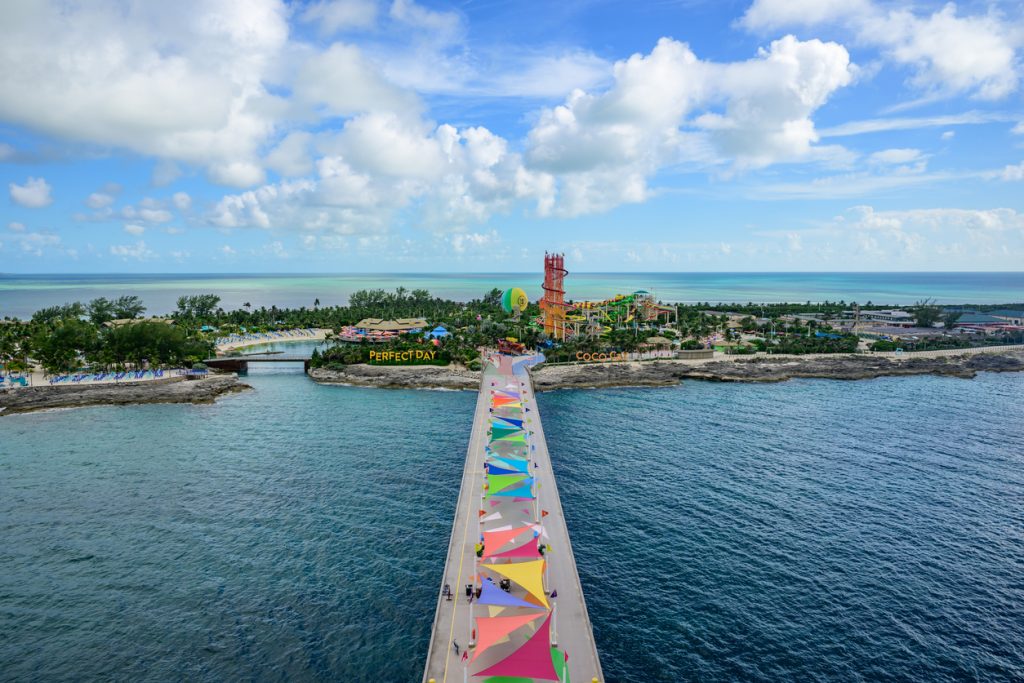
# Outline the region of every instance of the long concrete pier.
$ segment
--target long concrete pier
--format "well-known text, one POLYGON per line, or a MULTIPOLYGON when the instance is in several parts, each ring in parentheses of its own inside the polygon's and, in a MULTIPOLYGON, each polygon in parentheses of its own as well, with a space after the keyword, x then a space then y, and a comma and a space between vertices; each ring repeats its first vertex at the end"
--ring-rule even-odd
MULTIPOLYGON (((604 681, 532 386, 527 368, 536 357, 487 355, 443 577, 441 583, 423 679, 424 683, 479 682, 496 675, 512 676, 516 665, 539 674, 523 678, 580 683, 604 681), (488 495, 485 463, 502 453, 502 443, 490 440, 494 416, 521 416, 528 464, 521 465, 532 478, 533 500, 518 498, 502 500, 488 495), (503 550, 504 557, 479 557, 479 545, 487 533, 492 553, 507 546, 495 542, 495 531, 531 527, 525 546, 539 546, 543 554, 543 596, 539 598, 514 581, 506 584, 500 593, 493 590, 514 560, 503 550), (532 620, 496 641, 490 637, 499 626, 497 617, 532 620), (550 646, 553 673, 540 674, 541 665, 526 665, 526 650, 531 650, 535 664, 544 658, 536 656, 550 646), (496 395, 507 401, 509 394, 518 395, 519 412, 494 407, 496 395), (500 606, 479 593, 484 586, 497 601, 516 599, 522 606, 500 606), (495 674, 493 667, 506 669, 495 674), (537 632, 547 627, 549 634, 537 632)), ((524 556, 525 564, 538 561, 524 556)))

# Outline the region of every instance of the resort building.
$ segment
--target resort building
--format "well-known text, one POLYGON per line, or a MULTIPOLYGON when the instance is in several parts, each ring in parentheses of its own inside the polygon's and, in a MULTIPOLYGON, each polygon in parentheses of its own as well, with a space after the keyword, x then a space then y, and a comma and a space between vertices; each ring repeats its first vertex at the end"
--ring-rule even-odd
POLYGON ((1024 327, 1024 310, 1001 309, 989 312, 990 315, 1003 320, 1014 326, 1024 327))
POLYGON ((344 341, 358 341, 382 342, 401 334, 420 334, 428 324, 426 320, 421 318, 405 318, 394 320, 388 320, 376 318, 368 318, 359 321, 356 325, 343 327, 338 338, 344 341))
POLYGON ((1007 329, 1014 329, 1020 326, 1018 321, 1015 325, 1013 316, 999 316, 992 314, 967 311, 961 314, 954 324, 957 329, 960 329, 987 333, 1007 329))
POLYGON ((910 326, 914 325, 914 317, 911 312, 895 309, 889 310, 860 310, 860 317, 861 321, 874 322, 879 322, 887 325, 902 326, 910 326))

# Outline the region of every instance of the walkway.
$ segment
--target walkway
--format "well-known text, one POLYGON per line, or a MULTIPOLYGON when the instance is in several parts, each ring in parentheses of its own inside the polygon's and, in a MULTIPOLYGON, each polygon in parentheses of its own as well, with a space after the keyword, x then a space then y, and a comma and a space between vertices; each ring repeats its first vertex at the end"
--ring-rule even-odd
POLYGON ((520 676, 531 679, 583 683, 603 680, 590 624, 527 367, 536 357, 491 356, 485 365, 464 472, 434 623, 423 682, 483 681, 493 676, 520 676), (472 586, 473 599, 467 598, 467 584, 472 586), (478 558, 477 543, 485 542, 478 558), (451 589, 450 599, 444 592, 444 585, 451 589))

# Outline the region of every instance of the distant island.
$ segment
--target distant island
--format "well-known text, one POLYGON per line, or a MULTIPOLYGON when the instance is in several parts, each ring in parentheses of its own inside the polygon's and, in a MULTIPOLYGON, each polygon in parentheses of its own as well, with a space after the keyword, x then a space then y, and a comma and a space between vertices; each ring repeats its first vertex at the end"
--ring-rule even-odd
POLYGON ((591 302, 561 301, 555 317, 548 301, 528 302, 520 291, 492 289, 479 298, 461 302, 434 296, 424 289, 379 289, 356 291, 345 306, 322 306, 319 298, 300 308, 252 307, 224 311, 216 294, 181 296, 174 311, 149 317, 138 295, 42 308, 26 320, 7 318, 0 322, 0 407, 9 413, 46 407, 155 401, 209 401, 225 393, 247 389, 237 376, 209 367, 229 358, 243 360, 247 347, 274 342, 318 342, 307 363, 310 377, 319 382, 384 387, 475 389, 479 382, 481 348, 543 352, 546 362, 533 370, 539 390, 569 387, 676 384, 682 379, 729 381, 776 381, 793 377, 857 378, 925 372, 969 377, 979 370, 1021 370, 1020 344, 1024 344, 1024 303, 947 307, 929 299, 903 307, 851 302, 670 304, 642 290, 591 302))

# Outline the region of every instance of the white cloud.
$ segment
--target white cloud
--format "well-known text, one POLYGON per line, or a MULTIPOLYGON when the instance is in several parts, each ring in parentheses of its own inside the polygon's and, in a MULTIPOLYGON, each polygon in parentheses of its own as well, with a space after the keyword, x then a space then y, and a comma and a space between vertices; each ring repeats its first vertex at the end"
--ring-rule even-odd
POLYGON ((125 224, 123 228, 125 232, 130 234, 136 236, 142 235, 145 231, 145 227, 141 225, 135 224, 125 224))
POLYGON ((276 241, 276 240, 266 244, 258 251, 253 251, 253 255, 267 255, 282 259, 286 259, 290 258, 290 254, 286 249, 281 241, 276 241))
POLYGON ((923 101, 966 92, 979 99, 990 100, 1003 98, 1016 90, 1019 80, 1017 50, 1024 41, 1021 30, 992 11, 984 15, 958 16, 956 4, 950 2, 931 14, 920 15, 909 9, 888 9, 869 0, 755 0, 740 23, 753 30, 777 29, 786 26, 810 26, 838 22, 852 29, 858 42, 878 47, 890 61, 914 69, 911 83, 927 93, 923 101))
POLYGON ((769 50, 760 50, 757 59, 725 66, 714 76, 714 83, 727 100, 725 115, 705 114, 697 119, 698 125, 712 131, 712 136, 726 153, 734 157, 740 166, 761 167, 780 161, 797 160, 808 156, 819 138, 810 115, 825 103, 834 91, 849 84, 853 76, 848 53, 841 45, 814 40, 800 41, 791 36, 772 42, 769 50))
POLYGON ((909 228, 935 230, 954 230, 965 231, 970 230, 994 232, 1024 228, 1024 215, 1013 209, 1001 208, 983 210, 952 208, 937 208, 894 211, 876 211, 872 206, 856 206, 849 210, 854 220, 843 223, 849 228, 865 230, 903 230, 909 228))
POLYGON ((184 229, 172 226, 168 226, 163 229, 164 232, 169 235, 177 235, 184 234, 184 229))
POLYGON ((23 223, 17 222, 10 222, 8 225, 9 230, 16 232, 25 232, 25 227, 23 223))
POLYGON ((1016 165, 1007 165, 1001 173, 1001 179, 1008 181, 1017 181, 1024 180, 1024 161, 1020 164, 1016 165))
POLYGON ((940 136, 942 140, 949 140, 955 138, 955 131, 951 130, 948 130, 943 132, 940 136))
POLYGON ((0 142, 0 162, 8 160, 14 157, 16 153, 15 148, 9 144, 0 142))
POLYGON ((55 234, 32 232, 18 232, 9 236, 12 240, 19 244, 23 252, 35 256, 42 256, 44 252, 49 249, 55 249, 60 250, 62 242, 61 238, 55 234))
POLYGON ((133 244, 127 245, 111 245, 109 249, 111 254, 126 261, 130 259, 139 261, 151 259, 157 256, 155 252, 148 248, 145 242, 140 240, 133 244))
POLYGON ((1011 129, 1011 133, 1018 135, 1024 135, 1024 121, 1020 121, 1011 129))
POLYGON ((416 112, 421 108, 416 97, 386 81, 369 62, 365 60, 360 49, 354 46, 335 42, 324 52, 311 55, 298 70, 293 87, 296 103, 321 109, 324 113, 335 116, 345 116, 373 110, 406 111, 416 112))
POLYGON ((422 6, 411 0, 394 0, 389 11, 389 15, 392 19, 415 28, 424 30, 432 34, 438 39, 449 40, 462 33, 462 21, 460 15, 455 12, 443 12, 431 10, 422 6))
POLYGON ((265 174, 261 166, 254 161, 233 161, 210 166, 208 174, 212 181, 219 184, 237 187, 248 187, 264 181, 265 174))
POLYGON ((921 150, 910 148, 892 148, 872 153, 868 158, 869 163, 883 165, 893 165, 906 164, 919 161, 923 159, 923 155, 921 150))
POLYGON ((310 155, 310 145, 313 138, 312 134, 304 131, 294 131, 286 136, 265 158, 266 165, 273 170, 283 176, 299 176, 308 174, 313 170, 313 164, 310 155))
POLYGON ((929 127, 941 127, 955 125, 974 125, 1013 120, 1015 117, 1010 116, 996 112, 968 112, 960 114, 923 117, 891 118, 883 118, 849 122, 821 130, 819 135, 824 138, 831 137, 839 137, 898 130, 908 130, 929 127))
POLYGON ((782 28, 787 26, 812 25, 840 20, 855 15, 864 13, 870 9, 868 0, 755 0, 738 22, 743 26, 752 31, 766 31, 782 28))
POLYGON ((56 137, 124 148, 156 157, 208 167, 218 182, 258 182, 253 173, 239 175, 226 172, 236 164, 254 164, 262 141, 273 128, 275 98, 268 93, 262 79, 277 65, 288 36, 285 7, 276 0, 223 0, 217 3, 189 0, 173 4, 94 2, 71 5, 54 0, 29 3, 0 4, 0 118, 56 137))
POLYGON ((220 252, 224 255, 230 257, 236 255, 237 251, 229 245, 224 245, 220 248, 220 252))
POLYGON ((571 216, 602 211, 622 203, 643 201, 650 195, 646 180, 663 166, 687 161, 705 164, 730 159, 736 168, 757 168, 780 162, 822 160, 845 153, 839 148, 818 148, 814 144, 819 139, 810 116, 836 90, 851 82, 852 70, 846 50, 838 44, 799 40, 787 35, 746 62, 723 64, 700 61, 687 45, 663 37, 649 55, 636 55, 614 66, 615 85, 599 96, 576 91, 560 106, 545 110, 529 134, 527 157, 530 169, 555 175, 555 212, 571 216), (692 122, 702 133, 686 133, 679 128, 700 107, 705 111, 692 122), (724 113, 706 110, 717 104, 725 104, 724 113))
POLYGON ((115 201, 114 197, 109 194, 98 192, 90 194, 86 200, 86 205, 93 209, 102 209, 110 206, 115 201))
POLYGON ((299 16, 300 20, 306 23, 317 23, 321 35, 330 36, 346 30, 355 29, 365 29, 373 27, 376 21, 377 13, 377 3, 373 0, 320 0, 309 5, 299 16))
POLYGON ((152 184, 157 187, 161 187, 169 185, 179 178, 182 174, 181 168, 175 162, 164 159, 157 162, 152 173, 152 184))
POLYGON ((486 71, 462 86, 469 92, 504 97, 564 97, 576 89, 590 89, 604 85, 611 78, 612 64, 590 52, 576 50, 564 53, 549 53, 510 55, 504 52, 501 59, 507 62, 504 69, 486 71))
POLYGON ((500 241, 497 232, 492 230, 490 233, 456 233, 450 236, 449 241, 455 253, 462 254, 469 250, 478 250, 484 248, 491 248, 500 241))
POLYGON ((170 222, 173 218, 173 214, 163 207, 162 203, 151 198, 145 198, 139 204, 138 208, 131 206, 125 206, 120 212, 122 217, 129 220, 140 220, 150 223, 163 223, 170 222))
POLYGON ((9 192, 11 200, 21 206, 29 208, 42 208, 52 203, 51 186, 42 178, 29 177, 23 186, 13 183, 9 183, 9 192))
POLYGON ((179 191, 172 196, 172 202, 176 209, 180 211, 186 211, 192 206, 192 199, 187 193, 179 191))

